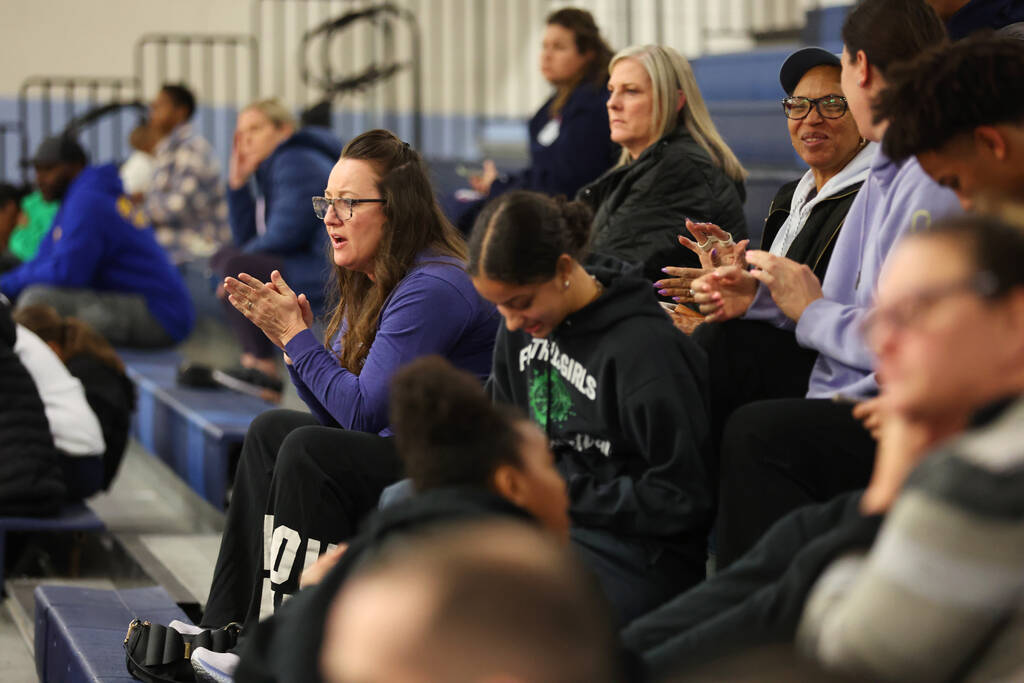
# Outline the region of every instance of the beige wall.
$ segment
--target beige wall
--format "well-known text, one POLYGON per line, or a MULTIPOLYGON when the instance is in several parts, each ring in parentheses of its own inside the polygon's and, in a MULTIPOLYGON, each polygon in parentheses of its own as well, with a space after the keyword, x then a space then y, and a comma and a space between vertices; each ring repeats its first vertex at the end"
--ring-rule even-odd
MULTIPOLYGON (((564 3, 547 0, 391 0, 412 9, 420 17, 424 46, 424 100, 427 113, 467 113, 519 117, 529 115, 549 92, 536 70, 536 55, 545 14, 566 3, 592 10, 614 48, 624 47, 630 34, 634 43, 653 42, 659 39, 694 57, 701 50, 741 49, 749 44, 741 29, 708 41, 700 36, 699 23, 707 21, 740 25, 773 20, 787 3, 770 0, 755 4, 755 17, 743 17, 744 0, 586 0, 564 3)), ((14 97, 22 80, 31 75, 131 75, 134 69, 133 46, 140 35, 151 32, 248 33, 253 30, 254 16, 252 0, 0 0, 0 97, 14 97)), ((372 4, 367 0, 287 0, 279 10, 276 1, 263 3, 259 20, 266 29, 278 29, 285 38, 278 48, 264 41, 260 63, 261 95, 278 95, 296 107, 313 102, 315 93, 303 88, 298 78, 298 38, 310 22, 372 4)), ((350 32, 336 44, 335 61, 348 72, 362 70, 371 47, 365 31, 350 32)), ((369 96, 354 97, 346 106, 355 109, 380 103, 395 104, 400 111, 409 108, 408 75, 400 77, 393 93, 382 89, 369 96)), ((227 84, 221 74, 209 93, 199 93, 206 103, 220 104, 227 84)), ((409 60, 408 36, 398 32, 395 59, 409 60)), ((245 78, 236 77, 237 95, 242 101, 251 98, 245 78)), ((158 81, 150 52, 150 70, 145 79, 151 91, 158 81)), ((192 62, 190 81, 199 86, 198 61, 192 62)), ((172 52, 169 75, 173 78, 181 60, 172 52)))

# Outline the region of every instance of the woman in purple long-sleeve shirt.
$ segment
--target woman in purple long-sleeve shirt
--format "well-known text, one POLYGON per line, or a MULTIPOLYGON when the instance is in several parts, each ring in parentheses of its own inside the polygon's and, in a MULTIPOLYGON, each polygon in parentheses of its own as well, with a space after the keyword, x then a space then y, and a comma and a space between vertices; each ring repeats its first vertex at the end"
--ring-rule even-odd
POLYGON ((313 206, 328 232, 335 275, 335 304, 326 328, 327 347, 312 332, 313 316, 305 293, 294 293, 276 270, 268 284, 244 274, 225 280, 230 302, 284 351, 292 382, 312 413, 270 410, 253 421, 246 437, 203 624, 219 627, 233 621, 251 624, 297 590, 299 574, 321 554, 352 536, 361 517, 375 505, 382 488, 400 477, 400 465, 392 443, 388 421, 388 386, 391 375, 402 365, 422 355, 437 354, 484 379, 489 373, 498 317, 494 308, 478 296, 464 268, 465 244, 440 212, 419 154, 388 131, 367 131, 349 142, 330 175, 324 197, 313 197, 313 206))

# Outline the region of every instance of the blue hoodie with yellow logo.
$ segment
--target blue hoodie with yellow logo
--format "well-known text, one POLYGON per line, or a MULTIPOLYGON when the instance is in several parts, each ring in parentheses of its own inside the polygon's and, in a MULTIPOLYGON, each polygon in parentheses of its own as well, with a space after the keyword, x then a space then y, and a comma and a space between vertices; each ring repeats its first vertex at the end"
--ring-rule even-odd
POLYGON ((0 290, 13 300, 28 286, 38 284, 60 287, 96 290, 102 292, 136 293, 144 297, 150 311, 175 341, 180 341, 188 335, 194 325, 194 311, 185 283, 163 249, 156 241, 151 227, 124 194, 116 165, 87 166, 72 182, 35 258, 0 277, 0 290))

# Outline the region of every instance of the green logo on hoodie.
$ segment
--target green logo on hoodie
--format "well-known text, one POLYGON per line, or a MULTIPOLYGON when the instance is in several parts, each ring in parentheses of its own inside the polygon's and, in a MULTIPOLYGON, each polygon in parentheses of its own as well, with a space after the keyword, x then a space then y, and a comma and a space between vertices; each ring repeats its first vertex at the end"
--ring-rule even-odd
POLYGON ((547 427, 549 417, 553 425, 560 426, 571 416, 575 414, 569 388, 560 375, 551 372, 551 367, 547 366, 544 371, 533 369, 529 385, 528 398, 532 415, 535 421, 543 427, 547 427))

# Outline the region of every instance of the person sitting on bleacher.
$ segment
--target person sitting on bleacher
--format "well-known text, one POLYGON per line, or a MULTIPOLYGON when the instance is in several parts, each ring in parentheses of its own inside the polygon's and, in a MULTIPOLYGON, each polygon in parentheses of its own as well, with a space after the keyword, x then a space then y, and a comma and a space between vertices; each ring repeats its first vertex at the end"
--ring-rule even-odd
MULTIPOLYGON (((782 186, 771 202, 761 237, 761 248, 809 266, 819 279, 824 278, 836 241, 848 211, 869 170, 877 145, 861 137, 842 91, 840 58, 820 48, 807 46, 791 54, 780 67, 779 79, 786 97, 781 102, 792 144, 809 169, 802 177, 782 186)), ((736 262, 745 245, 731 243, 731 237, 714 224, 689 222, 686 227, 698 242, 679 235, 679 241, 698 256, 702 268, 665 267, 668 277, 655 283, 661 295, 679 302, 673 315, 675 325, 688 334, 704 321, 686 306, 693 301, 692 281, 717 266, 736 262)), ((779 343, 777 364, 785 369, 776 374, 795 385, 806 382, 815 354, 799 348, 791 331, 746 321, 735 321, 714 331, 715 335, 729 334, 729 338, 706 340, 710 328, 702 328, 698 342, 711 353, 716 349, 731 355, 747 352, 734 345, 779 343), (790 357, 797 367, 791 367, 790 357)))
POLYGON ((64 363, 70 373, 82 383, 88 403, 101 425, 105 447, 103 454, 103 489, 107 489, 114 478, 126 450, 136 398, 134 385, 125 373, 124 364, 110 344, 97 333, 85 322, 72 317, 62 318, 52 306, 40 304, 19 308, 14 314, 15 321, 40 337, 64 363))
POLYGON ((231 238, 228 223, 228 209, 225 199, 220 166, 208 141, 195 132, 190 122, 195 112, 196 101, 192 92, 183 84, 164 84, 150 105, 148 127, 157 140, 153 151, 154 167, 151 183, 142 196, 142 205, 151 222, 162 245, 174 251, 183 251, 175 258, 186 258, 190 255, 209 255, 231 238))
POLYGON ((526 410, 543 427, 556 455, 557 466, 569 488, 573 543, 585 564, 596 574, 619 622, 628 621, 703 579, 713 497, 709 473, 707 384, 705 356, 689 338, 674 329, 636 265, 582 266, 590 236, 591 213, 585 204, 517 190, 489 204, 479 216, 470 239, 470 268, 477 291, 497 306, 505 321, 495 342, 494 365, 488 385, 493 399, 526 410))
MULTIPOLYGON (((310 197, 321 193, 342 148, 341 142, 327 130, 311 127, 299 130, 290 112, 277 100, 260 100, 240 111, 232 147, 228 183, 228 207, 233 243, 217 252, 211 260, 211 268, 220 276, 232 276, 244 272, 265 282, 269 281, 273 271, 278 270, 297 292, 304 293, 317 316, 323 311, 326 276, 324 254, 327 238, 321 222, 309 210, 310 197)), ((282 388, 276 348, 260 330, 234 309, 227 300, 223 288, 218 287, 218 296, 222 298, 228 321, 242 348, 240 365, 214 374, 225 386, 278 401, 282 388)))
POLYGON ((452 525, 367 560, 333 603, 325 629, 325 646, 319 659, 323 680, 329 683, 417 681, 489 681, 563 683, 623 683, 627 681, 614 659, 614 633, 608 615, 575 557, 529 526, 511 521, 484 521, 452 525))
POLYGON ((0 273, 13 269, 22 263, 32 260, 38 251, 40 243, 48 230, 59 207, 58 201, 46 201, 38 190, 32 190, 0 182, 0 273))
MULTIPOLYGON (((750 345, 748 352, 729 359, 732 382, 724 389, 734 391, 732 415, 721 414, 719 501, 717 529, 718 559, 723 567, 742 555, 773 522, 798 506, 829 500, 841 492, 864 486, 870 473, 876 443, 850 412, 849 402, 869 398, 878 392, 871 353, 858 333, 858 324, 866 313, 880 269, 891 247, 902 234, 927 228, 933 220, 962 212, 953 193, 930 180, 915 160, 894 162, 878 149, 871 163, 871 170, 848 213, 823 282, 806 265, 766 251, 749 251, 745 259, 757 269, 749 272, 736 265, 722 267, 694 281, 694 298, 712 322, 741 316, 795 331, 798 345, 818 353, 803 397, 778 396, 782 383, 751 381, 748 374, 774 371, 773 349, 750 345)), ((946 42, 944 27, 924 0, 865 0, 850 10, 843 27, 842 87, 862 137, 880 142, 889 121, 876 118, 872 106, 885 87, 888 68, 946 42)))
MULTIPOLYGON (((81 381, 72 375, 51 347, 32 331, 17 323, 17 336, 12 348, 29 373, 42 400, 53 441, 59 455, 69 500, 78 500, 92 495, 103 487, 105 440, 97 415, 89 404, 81 381)), ((4 316, 12 316, 8 306, 4 305, 4 316)))
MULTIPOLYGON (((951 680, 975 666, 1020 661, 1020 648, 987 647, 993 638, 1007 646, 1018 632, 1009 625, 1019 622, 1024 519, 1021 509, 1021 395, 1024 390, 1024 308, 1024 229, 988 217, 947 220, 901 241, 886 264, 874 308, 861 330, 878 354, 880 372, 885 378, 880 408, 870 423, 879 435, 878 455, 869 488, 840 495, 827 503, 806 506, 783 517, 742 558, 697 587, 633 622, 622 634, 625 646, 641 655, 655 674, 665 675, 766 644, 792 645, 799 632, 805 648, 826 664, 857 674, 856 680, 951 680), (892 507, 906 481, 905 495, 892 507), (862 560, 874 543, 868 565, 862 560)), ((1011 680, 1005 669, 999 675, 979 676, 976 680, 1011 680)))
POLYGON ((0 296, 0 400, 4 404, 0 414, 0 516, 48 516, 56 513, 66 497, 66 488, 60 455, 55 446, 46 411, 35 382, 14 348, 20 334, 12 318, 10 305, 5 297, 0 296))
POLYGON ((72 137, 56 136, 42 142, 33 160, 38 186, 45 199, 62 203, 34 259, 0 276, 0 291, 21 305, 40 303, 52 305, 61 315, 82 318, 111 343, 118 346, 155 347, 169 346, 186 338, 194 323, 194 311, 185 283, 155 239, 146 219, 122 193, 122 185, 115 165, 89 166, 85 151, 72 137))
POLYGON ((397 449, 417 495, 373 514, 362 531, 350 544, 324 554, 302 577, 304 590, 247 634, 240 650, 241 659, 235 680, 315 680, 329 606, 356 566, 395 539, 422 536, 440 523, 461 519, 502 518, 531 519, 563 544, 569 537, 568 500, 565 485, 556 468, 545 436, 537 425, 517 410, 492 405, 476 377, 435 356, 416 360, 395 373, 391 383, 391 420, 395 430, 397 449))
POLYGON ((25 189, 6 183, 0 183, 0 274, 21 264, 22 260, 9 249, 10 238, 21 221, 23 216, 21 203, 26 193, 25 189))
POLYGON ((897 246, 880 284, 877 307, 864 329, 879 357, 879 374, 885 378, 877 420, 880 444, 877 468, 860 506, 863 513, 886 513, 885 524, 869 552, 861 549, 835 557, 816 582, 804 609, 798 636, 804 649, 830 667, 868 680, 919 681, 977 680, 1019 680, 1024 671, 1024 650, 1021 645, 1024 611, 1020 598, 1024 585, 1024 274, 1024 227, 986 218, 966 218, 912 236, 897 246))
POLYGON ((476 216, 486 202, 514 189, 537 191, 553 196, 562 195, 572 197, 585 185, 593 181, 612 166, 617 148, 610 139, 606 106, 608 66, 612 53, 589 11, 578 8, 562 8, 548 15, 541 45, 540 72, 556 91, 529 121, 530 147, 530 165, 514 174, 501 174, 492 160, 484 160, 482 173, 469 178, 473 190, 480 197, 467 203, 458 201, 460 193, 456 192, 455 203, 448 208, 457 227, 468 236, 476 216))
POLYGON ((913 62, 896 69, 890 86, 879 101, 878 111, 893 119, 893 134, 884 140, 883 149, 896 160, 914 156, 931 179, 956 193, 965 209, 969 210, 987 195, 1024 197, 1024 41, 1004 37, 981 36, 959 42, 945 49, 930 51, 913 62))
POLYGON ((718 224, 740 241, 747 233, 743 207, 745 170, 714 126, 688 61, 670 47, 650 45, 626 48, 612 58, 607 107, 612 141, 623 147, 618 164, 576 195, 594 210, 592 252, 642 264, 644 276, 653 281, 661 279, 663 266, 677 265, 698 266, 697 258, 677 242, 676 234, 687 219, 718 224))
POLYGON ((203 624, 222 626, 232 621, 252 623, 298 589, 299 574, 321 551, 354 535, 362 517, 376 505, 382 489, 399 478, 402 467, 390 439, 388 383, 397 368, 422 355, 439 354, 483 379, 490 372, 498 314, 477 294, 465 269, 465 243, 438 207, 424 163, 417 152, 388 131, 372 130, 351 140, 308 210, 319 218, 330 240, 336 302, 322 344, 312 330, 313 313, 306 293, 297 295, 277 270, 266 284, 246 273, 225 280, 230 303, 284 353, 294 386, 313 414, 284 410, 267 411, 256 418, 246 434, 203 624))

